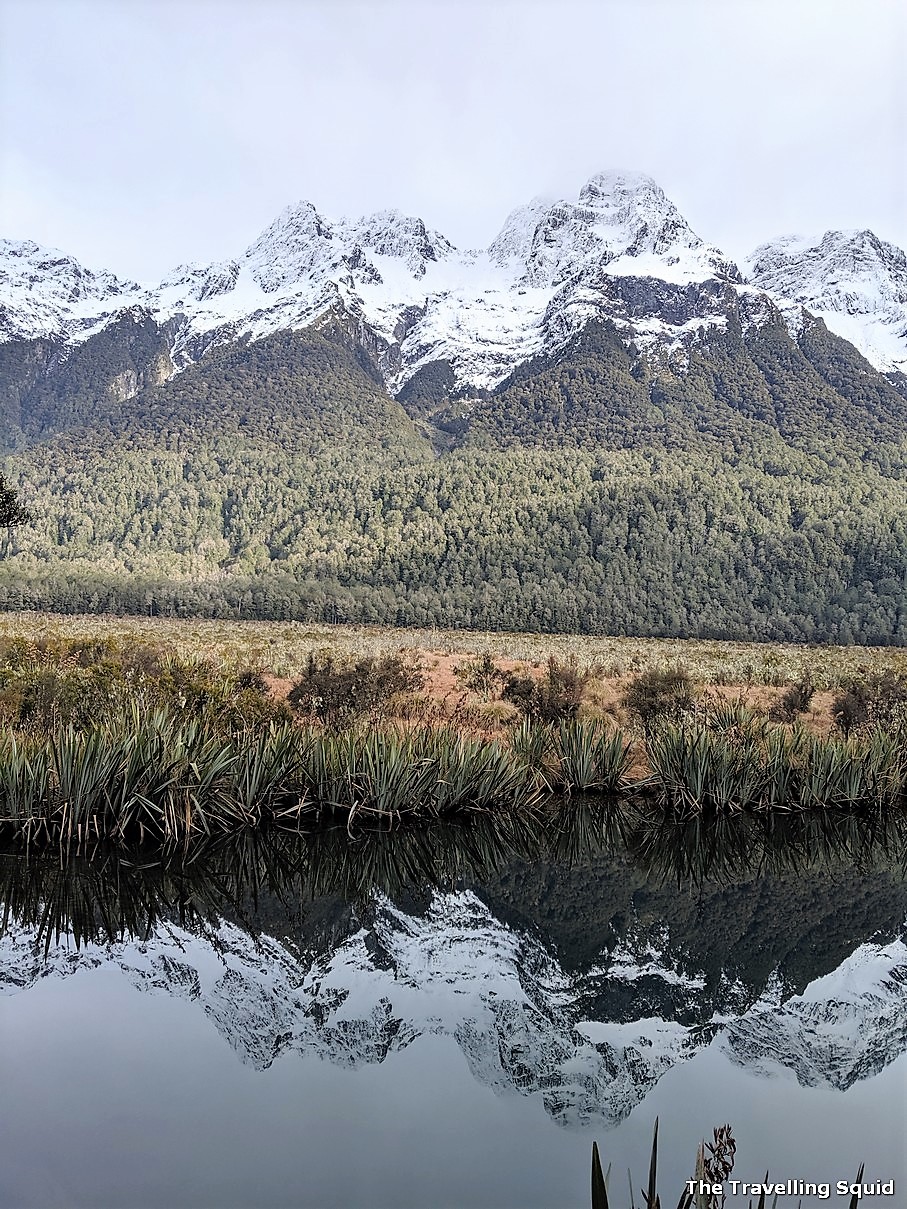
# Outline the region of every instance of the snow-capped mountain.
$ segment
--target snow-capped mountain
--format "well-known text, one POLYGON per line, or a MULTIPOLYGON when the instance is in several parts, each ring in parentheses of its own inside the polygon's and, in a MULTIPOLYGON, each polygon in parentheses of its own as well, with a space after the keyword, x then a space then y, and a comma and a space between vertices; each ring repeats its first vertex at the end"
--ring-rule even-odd
POLYGON ((146 293, 135 283, 119 279, 110 272, 87 270, 73 258, 58 250, 45 248, 31 241, 0 240, 0 341, 49 337, 60 337, 74 341, 86 338, 128 307, 140 304, 146 293))
POLYGON ((638 173, 610 172, 594 176, 582 187, 576 202, 537 200, 513 212, 487 251, 460 251, 418 219, 389 210, 356 220, 328 221, 307 201, 287 208, 240 256, 223 262, 180 266, 157 285, 140 287, 107 273, 91 274, 63 254, 8 240, 0 249, 0 334, 4 339, 50 336, 76 342, 103 328, 117 310, 138 307, 174 327, 172 358, 177 369, 197 358, 209 346, 246 335, 259 338, 279 330, 306 327, 338 306, 371 330, 381 352, 380 363, 390 389, 395 392, 424 364, 448 359, 461 386, 492 387, 533 354, 556 349, 591 317, 612 317, 628 335, 670 342, 692 326, 723 322, 726 305, 715 285, 741 282, 739 271, 725 256, 699 239, 653 179, 638 173), (655 293, 631 286, 638 279, 660 283, 655 293), (694 288, 711 281, 708 292, 694 288))
POLYGON ((781 305, 792 328, 799 327, 801 306, 825 321, 828 328, 854 345, 878 370, 907 372, 907 257, 901 249, 876 237, 870 230, 852 231, 828 231, 818 239, 788 235, 760 245, 747 260, 746 267, 753 283, 771 294, 781 305))
POLYGON ((839 968, 813 981, 801 995, 789 998, 769 993, 748 1013, 729 1025, 720 1044, 735 1062, 755 1072, 769 1075, 779 1066, 791 1069, 803 1086, 827 1086, 842 1090, 879 1072, 907 1048, 907 946, 901 938, 886 945, 870 943, 861 945, 839 968))
POLYGON ((761 322, 779 305, 791 326, 800 323, 804 305, 884 371, 907 367, 907 257, 869 232, 828 232, 819 242, 787 237, 759 247, 748 264, 752 285, 747 285, 735 263, 696 234, 661 188, 645 174, 612 170, 594 175, 580 190, 576 201, 537 199, 513 211, 486 251, 461 251, 418 218, 387 210, 359 219, 329 220, 308 201, 289 206, 237 257, 216 263, 181 265, 155 285, 122 281, 109 272, 91 272, 64 254, 26 242, 0 242, 0 339, 52 338, 76 343, 103 329, 120 311, 138 309, 168 328, 175 371, 200 358, 210 347, 245 336, 257 339, 282 330, 303 328, 342 311, 364 332, 391 393, 398 393, 423 366, 448 361, 459 389, 492 388, 533 355, 556 352, 592 318, 607 318, 641 350, 670 354, 690 345, 708 327, 723 327, 733 311, 744 324, 761 322))
POLYGON ((734 1060, 768 1076, 785 1067, 803 1084, 843 1088, 882 1069, 907 1048, 907 948, 902 941, 863 944, 834 972, 814 980, 801 995, 793 997, 776 974, 760 989, 724 978, 716 993, 662 933, 631 926, 616 948, 592 968, 569 974, 539 938, 504 925, 473 892, 436 893, 425 915, 408 914, 378 894, 362 919, 326 951, 299 951, 269 935, 253 937, 225 920, 203 937, 176 927, 157 927, 149 939, 71 949, 59 946, 45 956, 28 930, 12 926, 0 942, 0 993, 25 993, 38 981, 111 966, 118 967, 139 991, 175 996, 196 1004, 245 1063, 264 1070, 282 1053, 296 1051, 348 1067, 379 1063, 426 1033, 454 1037, 476 1079, 501 1095, 540 1093, 547 1112, 562 1125, 617 1124, 670 1068, 714 1042, 734 1060), (589 1015, 587 1004, 607 999, 610 991, 616 1011, 589 1015), (639 993, 627 1001, 628 983, 639 993))

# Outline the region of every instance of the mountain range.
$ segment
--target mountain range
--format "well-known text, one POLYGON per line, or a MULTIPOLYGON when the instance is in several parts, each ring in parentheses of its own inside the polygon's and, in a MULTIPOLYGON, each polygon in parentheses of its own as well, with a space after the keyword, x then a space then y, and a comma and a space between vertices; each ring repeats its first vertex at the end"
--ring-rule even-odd
POLYGON ((899 642, 907 638, 904 597, 907 550, 901 507, 907 448, 907 258, 870 231, 830 231, 817 238, 785 236, 763 244, 740 266, 699 237, 654 180, 640 173, 611 171, 592 176, 574 202, 537 199, 513 211, 487 249, 462 251, 419 219, 388 210, 359 219, 328 220, 306 201, 289 207, 237 257, 216 263, 181 265, 156 285, 133 283, 27 241, 0 241, 0 438, 7 451, 6 471, 36 519, 7 540, 0 568, 0 605, 98 608, 531 628, 899 642))
POLYGON ((777 306, 794 336, 801 330, 804 309, 857 347, 876 369, 891 374, 907 370, 907 257, 868 231, 828 231, 818 239, 784 236, 759 246, 745 262, 746 275, 716 248, 705 244, 652 179, 640 173, 608 172, 591 177, 574 202, 537 200, 513 210, 487 250, 461 251, 419 219, 388 210, 355 220, 326 220, 309 201, 290 206, 238 257, 218 263, 180 265, 156 285, 142 285, 84 267, 63 253, 24 241, 0 241, 0 340, 56 339, 70 346, 93 337, 129 311, 172 331, 169 372, 178 371, 221 343, 311 327, 338 309, 361 324, 360 339, 373 349, 387 389, 396 396, 421 369, 448 361, 459 390, 493 389, 530 357, 558 351, 593 318, 611 319, 629 342, 670 355, 693 343, 705 328, 725 326, 729 307, 763 323, 777 306), (640 282, 660 283, 641 291, 640 282))
POLYGON ((40 951, 30 930, 11 923, 0 943, 0 994, 21 994, 82 972, 119 970, 139 992, 180 998, 196 1005, 245 1064, 262 1071, 292 1051, 352 1069, 386 1062, 425 1035, 449 1036, 457 1042, 475 1079, 500 1095, 539 1095, 547 1113, 562 1126, 615 1125, 645 1098, 661 1077, 711 1044, 761 1079, 789 1071, 802 1086, 844 1090, 879 1073, 907 1048, 907 955, 903 926, 853 945, 839 965, 827 969, 813 953, 814 975, 798 993, 787 971, 775 966, 759 979, 698 968, 664 921, 636 912, 620 919, 620 933, 594 961, 572 969, 535 932, 510 926, 471 890, 433 894, 425 911, 408 912, 379 895, 360 905, 360 916, 335 924, 330 946, 300 950, 286 938, 250 933, 222 918, 200 936, 175 924, 160 924, 145 938, 40 951))

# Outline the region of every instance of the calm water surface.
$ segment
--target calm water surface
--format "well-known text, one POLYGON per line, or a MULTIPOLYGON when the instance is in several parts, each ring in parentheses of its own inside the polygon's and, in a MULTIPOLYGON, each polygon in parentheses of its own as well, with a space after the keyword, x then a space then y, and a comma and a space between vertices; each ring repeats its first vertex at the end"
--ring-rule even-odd
MULTIPOLYGON (((659 1116, 662 1203, 675 1204, 701 1138, 727 1120, 738 1142, 734 1179, 850 1180, 864 1161, 867 1180, 898 1180, 895 1198, 868 1197, 863 1204, 907 1205, 907 939, 904 828, 837 818, 668 829, 574 801, 542 826, 490 825, 351 840, 343 832, 306 840, 256 837, 180 861, 125 860, 101 853, 62 861, 10 853, 0 859, 0 992, 0 1205, 100 1209, 268 1209, 272 1206, 403 1207, 587 1207, 591 1140, 612 1163, 616 1207, 629 1203, 628 1165, 640 1200, 655 1117, 659 1116)), ((802 1205, 848 1204, 833 1191, 828 1201, 805 1196, 802 1205)))

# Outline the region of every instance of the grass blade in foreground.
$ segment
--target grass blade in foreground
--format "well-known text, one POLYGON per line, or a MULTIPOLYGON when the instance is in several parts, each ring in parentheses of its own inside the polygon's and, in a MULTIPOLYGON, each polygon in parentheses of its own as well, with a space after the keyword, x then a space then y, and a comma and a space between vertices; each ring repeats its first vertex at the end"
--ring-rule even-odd
POLYGON ((609 1204, 605 1179, 603 1175, 597 1143, 593 1140, 592 1149, 591 1201, 592 1209, 609 1209, 609 1204))

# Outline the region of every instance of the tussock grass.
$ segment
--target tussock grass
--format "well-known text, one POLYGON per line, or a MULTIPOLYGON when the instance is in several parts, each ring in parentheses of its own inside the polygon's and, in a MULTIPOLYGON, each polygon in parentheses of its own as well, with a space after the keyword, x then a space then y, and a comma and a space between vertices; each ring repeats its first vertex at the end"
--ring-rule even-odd
POLYGON ((626 787, 626 779, 631 761, 631 745, 620 730, 611 730, 597 723, 561 722, 553 732, 553 748, 558 761, 559 786, 568 792, 598 793, 615 794, 626 787))
POLYGON ((648 736, 649 777, 632 783, 628 778, 632 746, 623 733, 596 722, 524 723, 504 738, 477 737, 450 727, 327 730, 286 721, 235 732, 161 708, 146 713, 136 707, 117 718, 79 729, 71 724, 48 733, 0 733, 0 835, 37 843, 81 844, 92 839, 174 845, 266 826, 303 831, 341 821, 349 831, 361 826, 392 827, 404 821, 431 821, 491 813, 530 814, 553 795, 620 795, 645 807, 653 798, 678 822, 696 816, 812 811, 877 812, 903 804, 907 781, 907 743, 902 736, 878 731, 847 739, 820 739, 800 729, 782 729, 744 710, 728 708, 703 721, 663 724, 648 736))
POLYGON ((728 707, 713 715, 678 723, 664 723, 648 736, 647 757, 662 801, 681 816, 704 811, 731 813, 747 810, 787 811, 797 809, 824 808, 854 810, 893 807, 902 802, 907 784, 907 735, 875 729, 852 738, 819 738, 796 726, 791 729, 772 725, 765 719, 739 707, 728 707))
POLYGON ((226 673, 256 666, 285 678, 295 677, 311 655, 349 661, 416 649, 459 655, 466 661, 492 657, 543 666, 552 655, 563 664, 576 659, 583 665, 599 667, 605 675, 629 675, 669 666, 682 666, 700 684, 792 685, 808 677, 816 689, 837 688, 851 681, 888 670, 907 674, 907 651, 895 647, 813 646, 804 644, 458 631, 429 628, 399 629, 300 622, 231 621, 18 612, 0 614, 0 643, 36 640, 49 644, 107 642, 131 647, 148 646, 185 658, 195 654, 211 661, 226 673))

